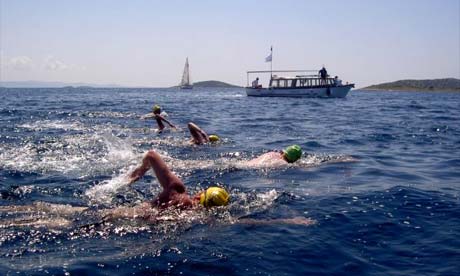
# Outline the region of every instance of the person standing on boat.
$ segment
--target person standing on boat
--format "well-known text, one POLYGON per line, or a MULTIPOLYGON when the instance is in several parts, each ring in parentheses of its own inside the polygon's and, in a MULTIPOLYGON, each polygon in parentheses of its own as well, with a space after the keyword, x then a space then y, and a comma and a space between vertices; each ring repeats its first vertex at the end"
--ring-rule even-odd
POLYGON ((155 105, 153 108, 153 112, 151 113, 149 113, 141 117, 141 119, 144 119, 153 118, 156 120, 158 127, 158 132, 161 133, 165 127, 166 126, 162 123, 165 122, 171 127, 174 128, 176 128, 173 124, 168 121, 163 115, 161 111, 161 107, 159 105, 155 105))
POLYGON ((255 88, 260 88, 258 83, 259 79, 258 76, 252 83, 252 87, 255 88))
POLYGON ((321 85, 325 85, 327 84, 326 80, 328 75, 327 72, 326 68, 323 66, 321 70, 319 70, 319 75, 321 80, 320 83, 321 85))

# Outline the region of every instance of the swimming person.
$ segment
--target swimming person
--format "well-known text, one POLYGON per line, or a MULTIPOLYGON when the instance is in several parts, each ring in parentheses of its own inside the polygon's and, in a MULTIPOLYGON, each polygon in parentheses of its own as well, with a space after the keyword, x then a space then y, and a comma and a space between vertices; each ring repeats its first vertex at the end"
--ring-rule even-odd
MULTIPOLYGON (((73 223, 69 218, 84 214, 85 212, 91 216, 102 216, 102 220, 97 223, 91 223, 80 227, 92 227, 107 222, 119 219, 140 219, 152 223, 180 220, 188 216, 193 216, 193 212, 186 212, 186 210, 195 211, 198 209, 209 208, 228 205, 230 198, 229 194, 224 188, 213 186, 192 196, 188 195, 184 184, 181 179, 172 172, 157 152, 150 150, 143 157, 141 165, 129 174, 127 182, 131 185, 141 178, 148 170, 152 169, 156 176, 162 188, 162 190, 155 199, 137 205, 132 207, 123 206, 110 209, 96 210, 92 210, 87 207, 76 207, 72 206, 38 202, 32 205, 16 206, 0 206, 0 212, 26 212, 40 214, 40 216, 34 220, 28 216, 24 219, 18 219, 10 220, 6 222, 0 221, 0 227, 29 226, 68 227, 73 223), (170 213, 166 216, 162 216, 162 211, 167 209, 176 212, 170 213), (185 212, 182 216, 177 212, 185 212)), ((237 218, 233 223, 256 224, 272 224, 276 223, 306 225, 310 225, 315 223, 315 221, 304 217, 296 217, 292 218, 266 219, 237 218)))
MULTIPOLYGON (((130 185, 140 179, 149 169, 153 170, 160 184, 163 189, 157 197, 151 201, 142 203, 134 207, 121 207, 105 210, 105 215, 102 221, 108 221, 116 219, 131 218, 139 218, 151 222, 165 221, 164 217, 158 220, 161 210, 174 208, 178 210, 191 210, 199 208, 208 208, 228 205, 230 198, 229 194, 224 188, 213 186, 192 196, 188 196, 186 188, 181 179, 170 170, 157 152, 150 150, 145 155, 142 160, 142 164, 131 173, 128 180, 130 185)), ((265 219, 258 219, 242 218, 238 219, 233 223, 254 224, 262 225, 280 223, 285 224, 312 225, 316 221, 303 217, 295 217, 293 218, 265 219)), ((296 158, 298 153, 293 153, 291 149, 287 154, 291 158, 296 158)), ((168 216, 167 220, 179 220, 179 217, 172 217, 168 216)))
POLYGON ((154 172, 163 190, 156 199, 150 202, 152 207, 167 208, 172 206, 184 209, 201 205, 205 207, 219 206, 223 206, 228 204, 230 197, 228 193, 225 189, 218 187, 211 187, 204 191, 203 191, 192 197, 187 195, 185 186, 181 180, 170 170, 157 152, 151 150, 146 153, 142 161, 142 164, 131 173, 129 177, 129 185, 135 182, 139 179, 151 168, 154 172))
MULTIPOLYGON (((230 195, 225 189, 215 186, 207 189, 193 196, 189 196, 186 191, 186 188, 181 179, 172 172, 157 152, 150 150, 143 157, 141 165, 132 172, 128 177, 127 182, 131 185, 138 180, 151 168, 154 172, 162 188, 162 190, 155 199, 137 205, 132 207, 122 206, 111 209, 97 210, 97 214, 102 215, 102 222, 105 222, 117 219, 142 219, 151 222, 157 222, 162 210, 173 208, 179 210, 202 208, 208 208, 218 206, 224 206, 228 204, 230 199, 230 195)), ((45 213, 51 214, 55 213, 63 216, 91 211, 88 207, 75 207, 68 205, 60 205, 38 202, 32 205, 18 206, 1 206, 0 211, 15 212, 23 211, 45 213)), ((51 221, 44 221, 41 218, 35 222, 18 220, 8 224, 11 226, 15 225, 20 226, 39 224, 56 225, 51 221)), ((70 225, 70 220, 63 220, 59 222, 61 226, 66 226, 70 225)))
POLYGON ((195 124, 193 122, 189 122, 188 124, 188 128, 192 137, 191 138, 191 143, 195 144, 196 145, 201 145, 205 143, 212 142, 218 142, 220 139, 220 137, 216 135, 209 135, 200 128, 195 124))
POLYGON ((160 133, 161 133, 165 127, 163 123, 164 122, 166 122, 170 127, 175 128, 177 128, 175 126, 166 119, 165 118, 161 113, 161 107, 158 105, 154 105, 152 109, 153 112, 145 115, 141 116, 141 120, 142 119, 154 118, 156 121, 158 125, 159 134, 160 133))
POLYGON ((253 167, 263 166, 266 167, 276 167, 288 164, 289 163, 293 163, 300 159, 302 155, 302 151, 300 145, 292 145, 280 151, 271 151, 264 154, 247 162, 246 165, 253 167))

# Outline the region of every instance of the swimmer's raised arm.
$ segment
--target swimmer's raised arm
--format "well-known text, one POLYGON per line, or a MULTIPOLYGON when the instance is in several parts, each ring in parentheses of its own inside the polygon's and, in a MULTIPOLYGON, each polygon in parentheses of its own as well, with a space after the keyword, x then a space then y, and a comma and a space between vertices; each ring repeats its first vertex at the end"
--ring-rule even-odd
POLYGON ((208 142, 209 140, 207 133, 205 132, 195 124, 191 122, 189 122, 188 125, 189 130, 192 137, 192 139, 193 143, 198 144, 202 144, 208 142))
POLYGON ((185 191, 185 187, 182 181, 170 170, 157 152, 150 150, 144 157, 141 165, 132 172, 129 177, 129 184, 133 183, 139 179, 151 168, 152 168, 160 184, 165 190, 169 190, 173 186, 183 186, 185 191))
POLYGON ((167 124, 173 128, 176 128, 176 126, 174 125, 165 118, 163 116, 159 115, 157 115, 160 119, 167 123, 167 124))

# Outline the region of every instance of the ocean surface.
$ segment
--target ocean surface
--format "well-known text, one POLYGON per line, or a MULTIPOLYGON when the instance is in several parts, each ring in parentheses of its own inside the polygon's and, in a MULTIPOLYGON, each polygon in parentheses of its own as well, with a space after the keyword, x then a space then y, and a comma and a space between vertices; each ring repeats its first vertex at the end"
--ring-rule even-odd
POLYGON ((460 93, 374 92, 353 91, 344 99, 248 98, 243 89, 112 89, 81 88, 45 89, 2 89, 0 94, 0 275, 346 275, 460 275, 460 93), (101 223, 101 212, 106 209, 134 205, 153 199, 160 189, 156 179, 151 172, 133 186, 127 186, 125 177, 139 162, 148 149, 155 149, 182 179, 191 194, 212 185, 224 186, 232 194, 229 207, 183 214, 165 214, 162 221, 154 223, 137 219, 101 223), (305 150, 302 159, 294 164, 278 168, 244 166, 246 161, 268 151, 281 149, 292 144, 298 144, 305 150), (217 145, 191 146, 186 123, 193 121, 210 134, 218 134, 223 140, 217 145), (140 120, 140 116, 149 112, 154 104, 159 104, 178 128, 158 133, 154 120, 140 120), (291 224, 284 219, 300 218, 313 220, 314 225, 291 224))

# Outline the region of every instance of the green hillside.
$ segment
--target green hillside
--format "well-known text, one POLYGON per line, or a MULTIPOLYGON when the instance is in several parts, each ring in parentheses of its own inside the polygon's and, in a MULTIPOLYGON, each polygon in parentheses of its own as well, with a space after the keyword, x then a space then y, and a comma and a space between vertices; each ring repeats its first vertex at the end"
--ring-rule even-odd
POLYGON ((393 82, 379 84, 370 86, 362 89, 363 90, 390 90, 413 91, 455 91, 460 92, 460 79, 452 78, 447 78, 443 79, 411 80, 400 80, 393 82))
POLYGON ((196 87, 208 87, 225 88, 238 88, 239 86, 234 85, 219 81, 211 80, 209 81, 205 81, 197 82, 193 83, 193 86, 196 87))

